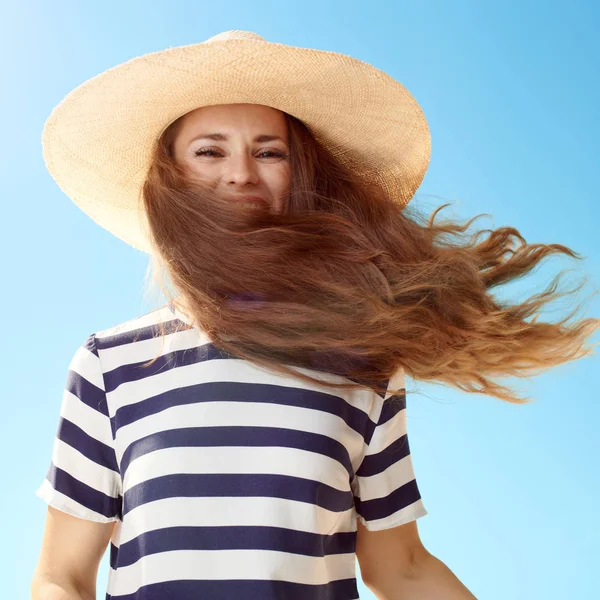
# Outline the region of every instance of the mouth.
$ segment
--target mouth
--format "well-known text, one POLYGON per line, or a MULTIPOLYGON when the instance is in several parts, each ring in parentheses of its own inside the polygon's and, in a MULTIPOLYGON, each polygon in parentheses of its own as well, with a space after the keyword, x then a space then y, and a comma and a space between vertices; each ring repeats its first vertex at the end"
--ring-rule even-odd
POLYGON ((266 202, 262 197, 258 196, 234 196, 229 198, 233 201, 256 201, 266 203, 266 202))
POLYGON ((231 198, 231 201, 254 207, 261 207, 269 208, 269 203, 261 197, 255 196, 244 196, 242 197, 237 197, 231 198))

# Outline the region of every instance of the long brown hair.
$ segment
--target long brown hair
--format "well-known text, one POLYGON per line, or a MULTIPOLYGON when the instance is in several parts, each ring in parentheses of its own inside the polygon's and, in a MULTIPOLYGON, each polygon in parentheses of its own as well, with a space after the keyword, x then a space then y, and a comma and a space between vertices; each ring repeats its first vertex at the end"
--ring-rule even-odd
POLYGON ((427 220, 411 205, 403 207, 374 182, 363 180, 355 169, 347 168, 319 143, 301 121, 287 113, 292 182, 282 213, 234 207, 206 186, 186 176, 183 167, 175 161, 172 146, 182 119, 173 122, 159 139, 140 199, 140 209, 146 211, 152 248, 153 280, 172 304, 181 307, 168 288, 167 276, 185 301, 187 313, 220 350, 278 372, 323 385, 303 368, 341 375, 350 381, 326 384, 336 388, 366 387, 385 394, 387 382, 400 367, 413 379, 451 385, 465 392, 487 394, 512 403, 528 402, 493 379, 505 376, 528 377, 554 366, 591 354, 595 346, 585 347, 586 339, 600 327, 600 319, 588 318, 569 323, 579 306, 558 323, 539 322, 539 310, 552 300, 578 291, 557 292, 561 271, 546 290, 514 305, 493 297, 492 289, 525 275, 549 255, 561 253, 580 260, 582 256, 560 244, 528 244, 514 226, 480 230, 468 236, 466 232, 476 217, 465 223, 449 219, 435 224, 436 215, 449 204, 438 207, 427 220))

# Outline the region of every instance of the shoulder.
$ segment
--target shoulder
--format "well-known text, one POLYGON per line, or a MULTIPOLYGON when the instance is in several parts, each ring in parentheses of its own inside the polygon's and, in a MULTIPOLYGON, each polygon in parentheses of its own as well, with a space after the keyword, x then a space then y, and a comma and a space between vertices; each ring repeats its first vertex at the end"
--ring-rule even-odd
POLYGON ((98 340, 110 338, 117 336, 132 336, 144 330, 156 330, 161 324, 166 324, 176 319, 167 306, 164 306, 126 320, 102 329, 96 331, 93 335, 98 340))
POLYGON ((186 324, 177 319, 167 306, 159 308, 96 331, 88 337, 85 343, 98 358, 103 371, 111 371, 120 366, 137 362, 142 362, 169 350, 173 343, 172 337, 181 337, 187 329, 186 324), (169 340, 165 348, 165 339, 169 340))

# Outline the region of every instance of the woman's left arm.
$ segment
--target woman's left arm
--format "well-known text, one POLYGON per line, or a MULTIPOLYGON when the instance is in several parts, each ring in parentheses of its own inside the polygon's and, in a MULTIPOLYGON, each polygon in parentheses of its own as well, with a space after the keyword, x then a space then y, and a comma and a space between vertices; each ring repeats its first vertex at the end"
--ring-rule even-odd
POLYGON ((425 550, 419 557, 415 558, 411 571, 391 573, 387 576, 380 576, 378 581, 370 581, 364 583, 376 596, 380 600, 477 600, 475 597, 443 562, 425 550))
POLYGON ((378 600, 478 600, 475 596, 469 591, 443 562, 427 551, 420 539, 416 522, 412 521, 403 525, 380 531, 369 531, 359 520, 356 552, 364 585, 374 593, 378 600))

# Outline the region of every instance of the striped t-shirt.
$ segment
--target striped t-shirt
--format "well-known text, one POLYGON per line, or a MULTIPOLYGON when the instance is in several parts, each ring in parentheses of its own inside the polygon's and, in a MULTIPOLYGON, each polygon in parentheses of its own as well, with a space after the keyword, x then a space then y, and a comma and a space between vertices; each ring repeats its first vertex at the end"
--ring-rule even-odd
MULTIPOLYGON (((36 494, 53 507, 80 518, 105 523, 116 522, 110 544, 107 600, 209 600, 272 599, 301 600, 354 600, 359 598, 356 579, 356 553, 357 518, 370 530, 383 530, 427 515, 415 479, 406 430, 405 392, 390 401, 371 390, 337 390, 286 377, 219 350, 198 327, 176 331, 174 326, 192 322, 170 303, 145 315, 89 336, 75 352, 68 370, 50 468, 36 494), (156 333, 161 320, 168 329, 163 341, 156 333), (148 367, 142 365, 159 354, 160 358, 148 367)), ((320 371, 303 371, 324 381, 341 382, 343 377, 320 371)), ((388 384, 390 388, 404 388, 404 374, 401 369, 388 384)))

